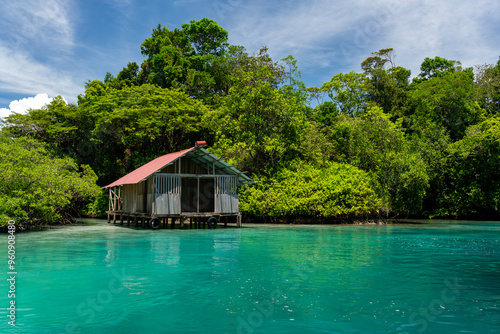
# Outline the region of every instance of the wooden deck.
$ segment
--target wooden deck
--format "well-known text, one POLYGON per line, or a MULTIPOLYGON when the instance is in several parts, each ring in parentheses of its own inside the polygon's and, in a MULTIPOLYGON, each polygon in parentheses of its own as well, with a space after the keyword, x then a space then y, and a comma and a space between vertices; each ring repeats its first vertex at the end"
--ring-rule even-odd
POLYGON ((222 226, 227 227, 229 222, 233 220, 237 227, 241 227, 241 214, 222 214, 210 212, 197 213, 195 212, 189 212, 178 214, 163 214, 165 215, 146 213, 136 213, 121 211, 107 211, 107 220, 109 224, 111 221, 115 224, 131 226, 132 224, 136 227, 149 228, 149 222, 154 218, 158 218, 160 221, 160 227, 165 229, 169 227, 174 230, 177 225, 179 229, 191 228, 202 228, 209 227, 207 222, 210 217, 216 217, 218 221, 217 226, 222 226))

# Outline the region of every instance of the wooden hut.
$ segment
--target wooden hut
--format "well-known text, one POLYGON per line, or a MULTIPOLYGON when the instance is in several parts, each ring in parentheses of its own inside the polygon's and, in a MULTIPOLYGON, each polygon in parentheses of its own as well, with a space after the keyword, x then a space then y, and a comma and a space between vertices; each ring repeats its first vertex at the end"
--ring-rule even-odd
POLYGON ((178 152, 167 154, 157 158, 142 166, 105 187, 109 189, 109 200, 108 223, 112 216, 114 224, 119 216, 122 225, 125 218, 129 225, 132 220, 137 225, 140 221, 143 227, 146 223, 153 228, 160 228, 162 221, 164 226, 170 221, 174 227, 174 222, 178 219, 182 228, 187 218, 191 224, 207 224, 209 228, 217 225, 223 216, 225 224, 229 218, 233 218, 240 227, 241 219, 238 202, 238 186, 255 182, 247 176, 215 155, 203 148, 207 144, 203 141, 197 141, 194 147, 178 152))

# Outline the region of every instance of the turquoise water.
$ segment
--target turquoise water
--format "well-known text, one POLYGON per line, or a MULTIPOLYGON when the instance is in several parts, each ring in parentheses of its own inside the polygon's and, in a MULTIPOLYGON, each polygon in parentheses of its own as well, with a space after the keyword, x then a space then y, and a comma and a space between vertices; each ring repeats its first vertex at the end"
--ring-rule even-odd
MULTIPOLYGON (((444 222, 430 224, 374 226, 253 226, 240 229, 192 230, 146 230, 109 225, 105 222, 88 220, 85 225, 67 227, 46 231, 17 234, 16 245, 17 266, 16 289, 16 329, 7 325, 8 287, 5 278, 0 285, 0 333, 342 333, 500 333, 500 223, 444 222)), ((4 277, 7 277, 6 251, 8 238, 1 236, 0 251, 5 253, 4 277)))

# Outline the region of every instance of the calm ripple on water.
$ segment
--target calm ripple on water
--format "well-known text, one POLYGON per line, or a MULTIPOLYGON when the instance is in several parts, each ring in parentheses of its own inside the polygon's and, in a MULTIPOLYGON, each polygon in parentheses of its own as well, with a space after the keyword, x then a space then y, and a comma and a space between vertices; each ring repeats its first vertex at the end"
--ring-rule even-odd
MULTIPOLYGON (((6 279, 1 280, 0 333, 13 333, 298 333, 500 333, 500 222, 439 222, 405 225, 369 226, 247 226, 241 229, 232 228, 211 230, 146 230, 108 224, 100 220, 85 220, 83 224, 16 235, 16 327, 8 326, 9 287, 6 279)), ((7 237, 3 235, 0 248, 5 254, 4 277, 7 277, 7 237)))

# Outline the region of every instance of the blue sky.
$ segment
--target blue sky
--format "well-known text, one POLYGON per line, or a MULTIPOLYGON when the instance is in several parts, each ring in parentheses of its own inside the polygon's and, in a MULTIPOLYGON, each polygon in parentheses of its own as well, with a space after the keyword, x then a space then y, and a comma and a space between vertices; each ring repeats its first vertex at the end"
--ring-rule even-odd
POLYGON ((432 0, 413 1, 409 0, 352 0, 348 1, 328 0, 303 1, 249 0, 180 0, 176 1, 120 0, 17 0, 3 2, 0 17, 0 117, 9 113, 11 109, 20 112, 29 107, 38 107, 58 94, 73 104, 84 89, 84 83, 89 80, 102 79, 107 71, 115 75, 131 60, 141 64, 140 43, 151 35, 151 30, 161 23, 172 29, 184 23, 206 17, 213 19, 228 31, 231 44, 243 45, 251 53, 266 45, 273 59, 278 60, 292 54, 297 60, 306 86, 319 86, 339 72, 360 71, 360 63, 374 51, 392 46, 396 52, 396 64, 411 69, 414 76, 418 74, 420 65, 424 58, 438 56, 461 61, 464 67, 496 62, 500 54, 500 2, 496 0, 455 1, 451 0, 436 1, 432 0))

